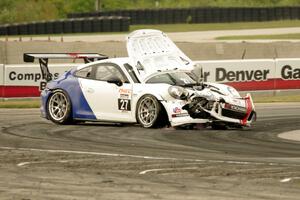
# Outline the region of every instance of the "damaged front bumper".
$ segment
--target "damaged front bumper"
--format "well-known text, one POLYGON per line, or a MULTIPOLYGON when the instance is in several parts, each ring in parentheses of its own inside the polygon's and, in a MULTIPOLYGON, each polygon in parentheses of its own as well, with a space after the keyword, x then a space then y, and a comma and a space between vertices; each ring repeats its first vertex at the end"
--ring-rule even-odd
MULTIPOLYGON (((226 110, 226 106, 225 108, 226 103, 218 101, 219 102, 214 102, 211 110, 206 109, 202 108, 205 112, 211 114, 209 115, 217 120, 224 122, 237 124, 243 126, 250 126, 255 120, 256 122, 256 113, 254 104, 251 95, 248 93, 245 97, 240 99, 240 100, 245 101, 245 108, 244 106, 245 111, 242 116, 241 118, 241 115, 236 115, 232 114, 232 116, 226 115, 225 117, 224 112, 226 110)), ((238 111, 235 112, 238 113, 238 111)))
POLYGON ((248 94, 244 97, 236 100, 242 101, 245 106, 241 107, 242 106, 231 105, 231 110, 227 107, 228 103, 221 101, 217 101, 213 102, 209 109, 200 106, 202 111, 206 113, 201 115, 201 117, 195 117, 195 115, 184 108, 183 102, 177 103, 174 102, 170 103, 165 103, 165 107, 167 107, 169 111, 169 119, 171 126, 178 126, 187 124, 208 123, 217 122, 226 123, 230 125, 245 126, 250 126, 256 119, 256 113, 254 104, 251 96, 252 95, 248 94))

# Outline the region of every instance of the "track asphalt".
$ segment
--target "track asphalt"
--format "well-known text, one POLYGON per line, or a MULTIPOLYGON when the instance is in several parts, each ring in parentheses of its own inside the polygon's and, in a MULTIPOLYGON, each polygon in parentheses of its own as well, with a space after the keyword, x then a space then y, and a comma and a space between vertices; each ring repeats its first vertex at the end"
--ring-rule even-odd
POLYGON ((290 103, 288 104, 257 104, 258 120, 253 127, 235 130, 213 130, 209 128, 200 128, 196 130, 177 130, 173 128, 153 129, 145 129, 137 125, 128 125, 120 126, 113 124, 91 123, 63 126, 54 124, 49 121, 40 118, 38 109, 0 109, 0 199, 42 199, 46 200, 55 199, 63 200, 72 199, 171 199, 220 199, 224 200, 241 199, 282 199, 295 200, 300 198, 300 142, 279 138, 278 134, 296 130, 300 130, 300 103, 290 103))

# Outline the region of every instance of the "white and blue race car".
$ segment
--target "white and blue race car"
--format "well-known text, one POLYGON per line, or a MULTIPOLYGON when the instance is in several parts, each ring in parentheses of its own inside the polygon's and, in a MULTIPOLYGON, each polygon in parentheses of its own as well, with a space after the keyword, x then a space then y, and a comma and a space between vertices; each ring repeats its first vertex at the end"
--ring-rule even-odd
POLYGON ((178 126, 203 123, 210 124, 214 127, 238 127, 249 126, 256 118, 255 108, 250 93, 243 97, 232 87, 222 84, 202 82, 201 75, 200 70, 196 70, 193 62, 160 30, 136 30, 127 37, 127 45, 128 57, 122 58, 111 58, 98 54, 45 54, 25 53, 24 62, 34 62, 34 58, 39 59, 43 76, 48 82, 45 90, 41 92, 42 103, 41 110, 42 116, 58 124, 64 124, 79 121, 94 121, 128 123, 138 123, 147 128, 152 127, 159 127, 167 125, 178 126), (48 60, 54 58, 83 58, 87 64, 82 64, 66 72, 56 80, 52 80, 48 67, 48 60))

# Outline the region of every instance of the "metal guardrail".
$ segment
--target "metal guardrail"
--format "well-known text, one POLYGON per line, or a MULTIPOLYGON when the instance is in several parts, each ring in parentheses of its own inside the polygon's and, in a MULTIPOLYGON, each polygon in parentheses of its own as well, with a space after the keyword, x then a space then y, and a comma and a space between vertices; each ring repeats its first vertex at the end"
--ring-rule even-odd
POLYGON ((113 16, 111 15, 119 16, 130 17, 131 21, 131 24, 162 24, 185 23, 220 23, 224 22, 265 21, 281 20, 294 19, 300 19, 300 7, 294 6, 292 7, 251 7, 247 8, 235 7, 222 8, 216 7, 209 7, 205 8, 201 7, 197 8, 179 8, 157 9, 144 9, 122 10, 107 11, 97 12, 75 13, 70 13, 67 18, 76 18, 102 16, 113 16))

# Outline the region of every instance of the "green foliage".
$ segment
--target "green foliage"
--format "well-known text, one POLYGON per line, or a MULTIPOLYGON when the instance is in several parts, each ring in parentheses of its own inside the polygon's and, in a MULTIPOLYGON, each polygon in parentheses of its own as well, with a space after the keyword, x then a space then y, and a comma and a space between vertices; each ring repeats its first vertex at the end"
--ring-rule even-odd
MULTIPOLYGON (((66 17, 67 13, 76 12, 87 12, 94 11, 95 7, 95 0, 0 0, 0 24, 39 20, 45 20, 62 18, 66 17)), ((275 6, 293 6, 300 5, 300 0, 100 0, 102 10, 128 9, 153 8, 192 7, 243 7, 264 6, 268 7, 275 6)))

